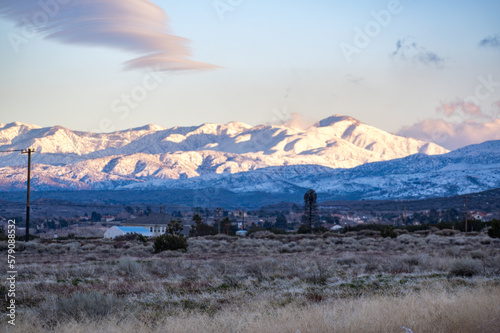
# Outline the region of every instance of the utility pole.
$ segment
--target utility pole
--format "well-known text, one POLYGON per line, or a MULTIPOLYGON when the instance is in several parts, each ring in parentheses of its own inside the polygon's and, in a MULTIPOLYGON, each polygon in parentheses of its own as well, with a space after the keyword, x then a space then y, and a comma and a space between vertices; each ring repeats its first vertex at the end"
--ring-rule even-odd
POLYGON ((407 207, 405 203, 404 208, 404 224, 406 228, 407 224, 407 219, 406 221, 407 217, 406 209, 407 207))
POLYGON ((245 210, 243 210, 242 223, 242 230, 245 230, 245 210))
POLYGON ((467 203, 467 196, 465 196, 465 233, 467 233, 468 216, 467 203))
POLYGON ((1 152, 21 152, 21 154, 27 154, 28 156, 28 162, 27 183, 27 194, 26 215, 26 230, 25 241, 28 242, 29 240, 29 233, 30 211, 30 189, 31 167, 31 154, 37 149, 32 148, 28 148, 26 149, 19 149, 0 151, 1 152))
POLYGON ((28 163, 27 184, 27 195, 26 216, 26 230, 25 241, 28 242, 29 240, 29 234, 30 214, 30 189, 31 169, 31 154, 36 150, 34 149, 29 148, 25 150, 20 153, 29 155, 28 156, 28 163))
POLYGON ((218 234, 220 234, 220 208, 217 208, 218 220, 218 234))

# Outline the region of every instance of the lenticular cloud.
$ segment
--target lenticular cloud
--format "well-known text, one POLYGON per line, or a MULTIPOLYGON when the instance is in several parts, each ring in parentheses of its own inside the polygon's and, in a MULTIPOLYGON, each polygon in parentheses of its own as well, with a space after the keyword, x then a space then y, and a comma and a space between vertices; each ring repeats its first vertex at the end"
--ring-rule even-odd
POLYGON ((139 56, 125 63, 125 69, 152 68, 162 71, 175 70, 196 70, 217 68, 215 66, 192 60, 187 39, 173 35, 170 30, 166 13, 158 6, 149 0, 1 0, 0 15, 14 22, 25 31, 30 31, 44 35, 46 38, 64 43, 111 47, 135 53, 139 56))

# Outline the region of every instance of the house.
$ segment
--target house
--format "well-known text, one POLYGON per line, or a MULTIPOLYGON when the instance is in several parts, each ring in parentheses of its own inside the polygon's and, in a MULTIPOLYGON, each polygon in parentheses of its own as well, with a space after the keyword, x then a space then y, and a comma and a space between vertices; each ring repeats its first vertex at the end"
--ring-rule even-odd
POLYGON ((113 226, 106 231, 104 235, 104 238, 109 238, 113 239, 118 236, 122 236, 128 234, 133 234, 135 233, 140 234, 146 237, 150 237, 154 235, 146 228, 144 227, 117 226, 113 226))
POLYGON ((115 220, 115 217, 111 215, 103 215, 101 218, 101 222, 110 222, 115 220))
POLYGON ((245 237, 247 236, 248 231, 244 230, 239 230, 236 232, 236 236, 245 237))
MULTIPOLYGON (((151 213, 150 215, 137 217, 133 219, 130 219, 122 223, 123 226, 138 227, 142 227, 146 228, 150 232, 151 232, 153 237, 157 237, 166 233, 168 224, 174 219, 171 215, 163 213, 151 213)), ((184 224, 182 234, 188 237, 191 226, 190 224, 184 224)))
POLYGON ((329 229, 332 231, 338 231, 344 228, 340 225, 335 225, 329 229))
POLYGON ((482 221, 486 220, 487 213, 481 212, 472 212, 472 218, 478 220, 482 221))

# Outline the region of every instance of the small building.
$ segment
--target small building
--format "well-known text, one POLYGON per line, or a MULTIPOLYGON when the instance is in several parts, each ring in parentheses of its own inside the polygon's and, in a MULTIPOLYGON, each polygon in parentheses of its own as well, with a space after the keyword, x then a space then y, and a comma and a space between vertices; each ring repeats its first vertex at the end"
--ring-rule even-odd
MULTIPOLYGON (((130 219, 122 223, 123 226, 143 227, 150 231, 153 237, 157 237, 166 233, 168 224, 174 219, 171 215, 163 213, 152 213, 146 216, 137 217, 133 219, 130 219)), ((184 236, 188 236, 191 225, 189 224, 184 224, 182 234, 184 236)))
POLYGON ((146 237, 150 237, 154 235, 147 228, 143 227, 121 226, 113 226, 106 231, 104 235, 104 238, 108 238, 113 239, 118 236, 122 236, 128 234, 132 234, 136 233, 142 235, 146 237))
POLYGON ((236 236, 245 237, 246 237, 248 232, 245 230, 239 230, 236 232, 236 236))
POLYGON ((101 222, 111 222, 115 220, 115 217, 111 215, 103 215, 101 218, 101 222))

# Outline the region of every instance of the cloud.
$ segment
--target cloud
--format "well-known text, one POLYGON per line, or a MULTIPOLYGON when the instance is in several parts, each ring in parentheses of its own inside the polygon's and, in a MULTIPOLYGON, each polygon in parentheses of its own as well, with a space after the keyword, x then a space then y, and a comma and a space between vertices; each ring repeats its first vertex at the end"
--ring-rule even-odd
POLYGON ((491 113, 486 113, 478 106, 472 103, 459 100, 449 103, 443 103, 436 109, 436 113, 442 117, 441 119, 437 118, 427 119, 416 123, 410 126, 405 126, 399 130, 398 134, 406 137, 410 137, 428 142, 433 142, 446 148, 452 150, 463 147, 468 145, 475 144, 490 140, 500 140, 500 120, 498 116, 500 115, 500 100, 492 104, 493 108, 491 113))
POLYGON ((460 116, 463 115, 467 117, 473 116, 479 118, 491 119, 491 116, 482 112, 481 108, 473 102, 468 102, 461 100, 457 100, 457 101, 446 103, 441 102, 441 104, 436 110, 437 113, 442 113, 446 117, 451 117, 456 115, 460 116))
POLYGON ((23 0, 9 1, 3 0, 0 12, 1 16, 16 23, 18 27, 38 33, 51 40, 71 44, 109 47, 134 53, 139 56, 124 63, 126 69, 152 68, 161 71, 196 70, 217 68, 215 66, 191 60, 191 54, 187 39, 173 35, 170 29, 167 15, 161 8, 149 0, 23 0))
POLYGON ((306 130, 313 126, 313 125, 317 123, 317 120, 313 118, 304 116, 299 113, 292 113, 290 119, 283 123, 283 125, 287 127, 292 128, 303 130, 306 130))
POLYGON ((283 126, 300 130, 307 130, 319 122, 315 119, 307 116, 303 116, 302 114, 294 112, 289 114, 285 107, 282 112, 274 110, 275 116, 271 121, 266 124, 270 125, 274 125, 283 126))
POLYGON ((391 56, 400 60, 415 63, 419 63, 428 66, 432 65, 438 67, 443 67, 446 58, 441 57, 436 53, 428 50, 424 47, 415 42, 412 38, 404 38, 406 39, 401 39, 396 42, 396 50, 392 52, 391 56))
POLYGON ((495 119, 488 122, 479 122, 470 120, 460 123, 454 123, 441 119, 428 119, 410 126, 406 126, 401 129, 398 134, 406 137, 410 137, 428 142, 433 142, 446 148, 452 150, 460 148, 468 145, 475 144, 490 140, 500 140, 500 119, 495 119))
POLYGON ((500 36, 496 35, 494 36, 490 36, 485 38, 479 42, 479 46, 482 47, 500 48, 500 36))

